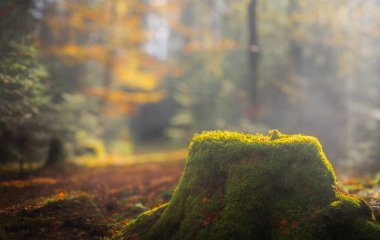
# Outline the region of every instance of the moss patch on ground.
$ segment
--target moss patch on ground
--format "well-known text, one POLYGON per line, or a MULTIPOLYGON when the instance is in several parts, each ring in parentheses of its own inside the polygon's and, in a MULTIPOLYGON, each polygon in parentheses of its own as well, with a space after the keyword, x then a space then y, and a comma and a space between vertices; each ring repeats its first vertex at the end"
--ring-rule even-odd
POLYGON ((0 217, 0 239, 100 239, 110 235, 110 229, 103 217, 99 209, 88 196, 84 195, 72 197, 68 197, 59 199, 55 198, 48 199, 44 204, 38 208, 28 210, 26 209, 6 214, 0 217))
POLYGON ((380 224, 376 222, 372 210, 363 199, 339 191, 336 186, 336 179, 332 166, 325 156, 319 141, 315 137, 300 135, 285 135, 275 130, 266 136, 259 134, 253 135, 223 131, 205 132, 194 137, 191 143, 184 172, 170 202, 162 207, 142 214, 127 226, 124 233, 126 239, 260 239, 356 239, 380 239, 380 224))

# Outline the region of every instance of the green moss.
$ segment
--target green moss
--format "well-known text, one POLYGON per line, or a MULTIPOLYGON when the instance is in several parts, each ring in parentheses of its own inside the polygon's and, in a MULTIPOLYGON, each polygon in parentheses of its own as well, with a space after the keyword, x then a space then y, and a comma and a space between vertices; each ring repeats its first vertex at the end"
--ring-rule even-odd
POLYGON ((151 210, 149 210, 139 215, 135 220, 131 221, 128 225, 128 230, 136 236, 143 235, 145 231, 153 225, 161 215, 162 213, 166 208, 168 204, 164 204, 160 206, 151 210))
POLYGON ((148 212, 140 216, 126 228, 126 236, 136 235, 143 239, 311 239, 379 239, 379 226, 374 220, 372 211, 365 201, 357 197, 338 192, 336 188, 336 179, 332 166, 325 156, 318 140, 311 136, 281 134, 278 130, 272 130, 268 137, 261 134, 253 135, 222 131, 205 132, 195 135, 189 147, 189 153, 184 173, 172 198, 163 212, 152 217, 152 213, 148 212), (352 234, 346 238, 336 238, 344 235, 344 229, 352 234))

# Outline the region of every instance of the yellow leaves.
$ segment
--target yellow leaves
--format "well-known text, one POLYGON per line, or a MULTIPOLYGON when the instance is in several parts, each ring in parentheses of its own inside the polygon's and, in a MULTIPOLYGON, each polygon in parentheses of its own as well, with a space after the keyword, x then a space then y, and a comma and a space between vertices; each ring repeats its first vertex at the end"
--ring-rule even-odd
POLYGON ((160 91, 161 92, 126 92, 118 90, 109 89, 105 89, 100 87, 94 88, 87 88, 86 90, 87 94, 94 96, 102 97, 108 101, 113 103, 122 105, 123 104, 141 104, 149 102, 157 102, 161 100, 164 96, 164 93, 160 91))
POLYGON ((137 52, 131 52, 127 55, 130 57, 122 57, 116 58, 113 67, 113 72, 117 85, 122 86, 127 86, 132 89, 137 89, 145 91, 154 91, 159 85, 162 68, 156 69, 157 64, 152 59, 141 54, 137 52), (144 69, 150 69, 148 71, 144 69))
POLYGON ((116 13, 119 15, 124 15, 128 10, 127 2, 129 1, 122 0, 118 0, 117 2, 116 0, 115 7, 116 13))
POLYGON ((145 73, 141 71, 136 68, 130 68, 119 66, 115 69, 115 73, 117 78, 121 84, 127 85, 131 87, 131 88, 135 88, 142 89, 150 91, 155 89, 156 87, 157 89, 157 78, 154 74, 146 73, 145 73))
POLYGON ((91 45, 85 46, 73 44, 68 44, 58 48, 54 48, 53 47, 52 52, 64 58, 69 58, 76 61, 81 62, 87 61, 90 60, 95 60, 100 62, 104 62, 105 59, 107 54, 107 49, 103 48, 105 47, 101 45, 91 45))
POLYGON ((65 46, 62 49, 62 53, 67 56, 74 56, 72 57, 78 56, 81 50, 81 47, 77 45, 70 44, 65 46))
MULTIPOLYGON (((147 40, 147 33, 144 27, 144 22, 146 7, 151 13, 152 7, 138 0, 102 0, 93 2, 89 1, 82 1, 68 0, 62 5, 56 6, 47 17, 43 19, 53 34, 51 42, 43 43, 45 39, 41 38, 40 46, 49 46, 42 49, 46 53, 60 59, 63 64, 70 65, 90 63, 99 69, 100 74, 93 79, 86 79, 90 74, 83 73, 83 83, 89 85, 85 92, 93 96, 99 97, 105 102, 103 111, 110 116, 115 116, 131 112, 137 105, 149 102, 156 102, 164 98, 164 93, 157 90, 159 86, 160 80, 165 73, 165 68, 160 67, 157 60, 147 54, 142 47, 147 40), (97 85, 112 87, 112 89, 105 89, 92 86, 97 85), (130 92, 123 92, 126 88, 130 92), (90 81, 95 80, 95 84, 90 81)), ((83 66, 84 71, 91 71, 88 67, 83 66)))

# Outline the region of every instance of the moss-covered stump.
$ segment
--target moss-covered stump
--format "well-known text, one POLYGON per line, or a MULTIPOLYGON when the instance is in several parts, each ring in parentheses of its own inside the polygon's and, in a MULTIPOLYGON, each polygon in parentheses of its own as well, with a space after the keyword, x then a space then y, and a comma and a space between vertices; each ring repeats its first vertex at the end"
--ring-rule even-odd
POLYGON ((380 224, 375 221, 372 210, 363 199, 341 192, 337 189, 335 176, 332 166, 325 156, 318 140, 314 137, 299 135, 284 135, 275 130, 270 132, 269 136, 216 131, 195 135, 190 145, 188 157, 184 173, 169 203, 159 208, 144 213, 128 225, 125 232, 126 239, 241 239, 261 240, 270 239, 324 239, 347 239, 358 240, 363 239, 380 240, 380 224))

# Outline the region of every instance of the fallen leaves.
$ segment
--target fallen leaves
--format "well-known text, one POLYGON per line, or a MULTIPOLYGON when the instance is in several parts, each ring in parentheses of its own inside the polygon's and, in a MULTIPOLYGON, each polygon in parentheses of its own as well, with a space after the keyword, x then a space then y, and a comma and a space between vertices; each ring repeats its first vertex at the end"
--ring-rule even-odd
POLYGON ((379 183, 380 175, 379 173, 378 175, 358 176, 355 177, 349 176, 342 177, 340 182, 338 182, 339 187, 341 188, 345 191, 349 193, 352 193, 360 196, 367 200, 370 204, 371 205, 380 205, 380 187, 379 183))
POLYGON ((20 180, 6 181, 0 182, 0 187, 19 188, 29 187, 45 185, 51 184, 55 184, 57 181, 57 180, 53 178, 39 177, 41 178, 36 178, 25 180, 20 180))
POLYGON ((0 225, 1 237, 12 239, 89 239, 109 237, 116 234, 121 227, 142 212, 166 202, 174 189, 183 170, 184 161, 171 161, 162 163, 149 163, 124 166, 113 166, 89 168, 75 168, 60 172, 42 172, 23 180, 3 180, 0 184, 0 225))
POLYGON ((279 225, 280 227, 286 225, 288 222, 286 218, 282 218, 279 223, 279 225))
MULTIPOLYGON (((4 239, 63 239, 67 238, 84 239, 105 238, 115 236, 123 226, 142 212, 160 205, 168 201, 183 171, 184 161, 169 161, 121 166, 108 166, 88 168, 74 168, 58 172, 42 172, 24 180, 4 179, 0 183, 0 235, 4 239)), ((380 187, 378 183, 379 176, 351 177, 340 177, 340 188, 363 197, 369 202, 373 209, 377 218, 380 219, 380 187)), ((273 226, 278 227, 280 235, 287 237, 298 228, 303 227, 295 220, 291 220, 285 215, 272 222, 273 226)), ((206 211, 199 223, 204 227, 209 227, 217 217, 206 211)), ((204 196, 200 201, 206 205, 209 201, 208 196, 204 196)))

